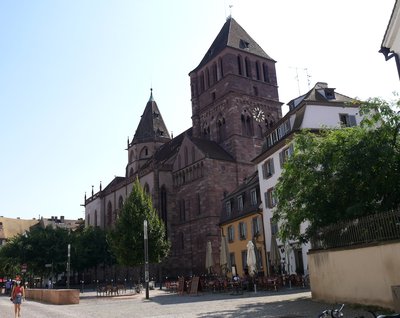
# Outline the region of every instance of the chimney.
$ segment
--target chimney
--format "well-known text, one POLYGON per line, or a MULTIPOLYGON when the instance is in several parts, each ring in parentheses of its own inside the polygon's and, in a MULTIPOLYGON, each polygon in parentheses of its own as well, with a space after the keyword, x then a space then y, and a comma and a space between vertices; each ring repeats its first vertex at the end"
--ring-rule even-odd
POLYGON ((61 223, 64 223, 65 217, 64 216, 60 216, 60 219, 61 223))

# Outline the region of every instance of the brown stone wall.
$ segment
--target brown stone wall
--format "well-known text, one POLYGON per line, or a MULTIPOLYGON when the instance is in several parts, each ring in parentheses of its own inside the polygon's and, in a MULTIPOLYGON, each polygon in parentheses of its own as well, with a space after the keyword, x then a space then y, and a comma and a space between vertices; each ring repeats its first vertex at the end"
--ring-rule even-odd
POLYGON ((204 174, 202 178, 194 181, 183 186, 176 190, 176 202, 185 199, 185 220, 180 220, 178 203, 176 209, 171 211, 169 217, 172 229, 171 233, 172 249, 171 255, 166 266, 169 276, 175 276, 197 274, 205 273, 205 254, 207 241, 212 241, 213 251, 214 263, 218 263, 219 258, 220 234, 219 224, 222 207, 222 201, 224 194, 232 191, 242 182, 244 178, 250 174, 249 171, 253 172, 254 167, 250 165, 241 165, 234 162, 229 162, 210 159, 204 159, 204 174), (181 233, 183 233, 184 243, 184 249, 181 248, 181 233), (200 214, 198 208, 198 198, 197 194, 200 194, 200 214))

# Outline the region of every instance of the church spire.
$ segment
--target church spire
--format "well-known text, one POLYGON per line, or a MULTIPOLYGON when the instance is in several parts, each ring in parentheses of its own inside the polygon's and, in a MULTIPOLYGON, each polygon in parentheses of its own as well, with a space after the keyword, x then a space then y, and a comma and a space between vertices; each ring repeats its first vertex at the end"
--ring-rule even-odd
POLYGON ((154 90, 151 88, 150 87, 151 92, 149 100, 149 102, 154 102, 153 93, 152 91, 154 90))
POLYGON ((150 98, 147 103, 135 134, 132 143, 139 143, 153 141, 158 141, 165 142, 171 139, 165 124, 163 120, 160 112, 153 96, 153 89, 151 88, 150 98))

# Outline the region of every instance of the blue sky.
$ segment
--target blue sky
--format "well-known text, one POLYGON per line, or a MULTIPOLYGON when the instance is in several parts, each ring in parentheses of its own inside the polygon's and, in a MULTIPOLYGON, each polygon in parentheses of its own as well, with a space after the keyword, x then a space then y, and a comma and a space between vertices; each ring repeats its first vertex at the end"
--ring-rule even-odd
POLYGON ((124 0, 33 0, 19 1, 5 0, 0 2, 0 144, 2 152, 0 158, 0 216, 30 218, 42 216, 63 215, 69 218, 84 217, 83 199, 85 191, 90 195, 92 185, 98 190, 100 180, 104 187, 116 175, 123 177, 127 160, 126 145, 128 136, 132 139, 149 96, 151 87, 167 127, 175 136, 191 126, 190 87, 188 73, 197 66, 223 25, 232 5, 231 11, 234 18, 276 62, 280 99, 285 103, 308 90, 307 73, 312 87, 318 81, 325 81, 339 92, 352 97, 366 98, 377 96, 389 99, 398 88, 399 82, 394 60, 386 62, 382 54, 378 53, 395 0, 338 0, 334 2, 311 0, 201 0, 124 0))

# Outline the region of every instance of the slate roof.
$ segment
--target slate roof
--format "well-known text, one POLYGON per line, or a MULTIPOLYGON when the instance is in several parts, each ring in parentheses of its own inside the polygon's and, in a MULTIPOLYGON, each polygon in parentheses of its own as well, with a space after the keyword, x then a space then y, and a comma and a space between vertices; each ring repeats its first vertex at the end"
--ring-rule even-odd
POLYGON ((171 139, 167 129, 157 105, 153 97, 152 91, 148 102, 147 103, 136 131, 133 139, 132 144, 140 143, 150 141, 164 141, 171 139))
POLYGON ((103 192, 108 193, 106 192, 112 191, 115 186, 117 186, 122 183, 125 182, 126 177, 116 176, 103 190, 103 192))
POLYGON ((194 138, 192 135, 192 128, 190 128, 185 131, 167 143, 166 143, 159 148, 152 158, 147 161, 142 167, 143 169, 150 165, 153 161, 160 162, 165 162, 169 160, 174 157, 178 153, 185 135, 202 151, 207 158, 219 160, 230 161, 235 161, 233 157, 215 142, 206 139, 194 138))
POLYGON ((235 160, 231 155, 215 142, 206 139, 192 138, 191 137, 192 142, 204 153, 207 158, 219 160, 230 161, 235 161, 235 160))
POLYGON ((318 82, 312 89, 305 94, 291 100, 288 104, 291 109, 295 108, 304 102, 304 103, 311 102, 337 103, 355 102, 354 99, 334 91, 334 88, 328 88, 327 84, 322 82, 318 82), (334 98, 329 98, 326 94, 326 90, 330 90, 334 93, 334 98))
POLYGON ((224 48, 229 47, 240 50, 265 58, 272 60, 264 51, 251 37, 232 17, 229 17, 200 63, 192 72, 196 71, 202 67, 217 56, 224 48))

